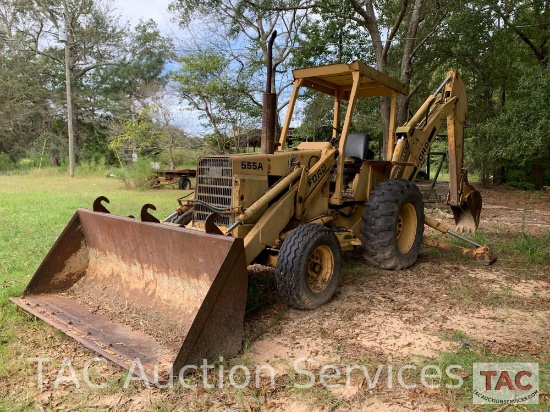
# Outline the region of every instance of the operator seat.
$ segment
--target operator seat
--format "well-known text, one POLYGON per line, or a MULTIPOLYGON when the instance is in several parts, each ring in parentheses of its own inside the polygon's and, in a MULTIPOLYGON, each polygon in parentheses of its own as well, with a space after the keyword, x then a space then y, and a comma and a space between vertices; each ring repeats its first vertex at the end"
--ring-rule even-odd
POLYGON ((367 160, 374 160, 374 152, 369 149, 369 145, 370 139, 366 133, 353 133, 348 136, 344 152, 345 162, 346 165, 360 166, 361 163, 367 160))
POLYGON ((374 160, 374 152, 369 147, 370 139, 366 133, 353 133, 348 136, 344 152, 343 188, 351 188, 351 185, 356 175, 360 172, 363 162, 367 160, 374 160))

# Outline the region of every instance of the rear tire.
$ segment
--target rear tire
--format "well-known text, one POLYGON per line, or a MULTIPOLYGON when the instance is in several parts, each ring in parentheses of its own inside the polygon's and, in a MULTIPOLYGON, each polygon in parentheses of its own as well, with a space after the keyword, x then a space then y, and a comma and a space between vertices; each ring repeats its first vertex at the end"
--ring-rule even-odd
POLYGON ((276 280, 279 293, 287 302, 291 306, 298 309, 314 309, 328 302, 333 296, 340 279, 341 251, 338 239, 332 230, 324 226, 313 224, 304 224, 293 230, 283 242, 280 249, 276 269, 276 280))
POLYGON ((191 182, 187 177, 183 176, 179 179, 178 184, 178 188, 181 190, 189 190, 191 187, 191 182))
POLYGON ((362 240, 364 248, 364 258, 372 265, 384 269, 396 270, 408 268, 416 262, 421 247, 424 225, 424 206, 419 188, 409 181, 402 179, 391 179, 379 184, 371 194, 363 216, 362 240))

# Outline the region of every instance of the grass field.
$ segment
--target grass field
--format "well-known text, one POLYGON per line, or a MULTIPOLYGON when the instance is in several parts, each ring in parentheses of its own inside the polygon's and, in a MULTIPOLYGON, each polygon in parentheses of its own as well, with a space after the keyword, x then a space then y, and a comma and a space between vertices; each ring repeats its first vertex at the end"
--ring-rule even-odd
MULTIPOLYGON (((111 199, 108 207, 114 215, 138 215, 142 204, 151 203, 157 206, 156 217, 163 218, 172 212, 180 195, 187 193, 177 190, 130 190, 118 179, 92 176, 72 179, 48 171, 17 176, 0 176, 0 411, 55 410, 294 410, 444 411, 495 410, 492 406, 472 406, 471 401, 471 366, 473 362, 538 361, 541 371, 541 405, 511 407, 507 410, 550 411, 548 400, 550 357, 549 309, 550 239, 547 202, 544 194, 498 191, 488 193, 486 220, 477 239, 486 239, 499 254, 499 265, 482 268, 462 257, 431 249, 424 249, 415 267, 401 272, 386 272, 368 267, 358 257, 350 256, 344 264, 342 285, 335 299, 315 312, 290 310, 278 297, 271 277, 251 277, 249 307, 245 323, 246 338, 243 354, 225 363, 225 382, 230 365, 242 364, 252 366, 266 362, 277 369, 276 385, 244 388, 144 389, 138 381, 123 389, 126 373, 112 364, 96 364, 93 370, 95 382, 107 383, 106 389, 75 388, 67 368, 61 376, 67 378, 59 387, 53 387, 64 358, 68 356, 79 373, 94 353, 12 305, 7 297, 20 295, 33 273, 78 207, 91 208, 94 198, 103 195, 111 199), (371 369, 393 356, 395 367, 412 363, 421 369, 424 365, 438 365, 443 369, 452 364, 471 365, 463 371, 464 387, 458 389, 370 390, 362 379, 355 379, 353 389, 340 391, 317 385, 308 389, 297 389, 295 384, 302 382, 287 365, 302 353, 320 362, 334 361, 341 365, 358 364, 371 369), (52 363, 44 364, 44 385, 38 388, 34 357, 50 358, 52 363), (510 204, 522 207, 517 211, 507 208, 510 204), (372 333, 363 339, 361 333, 372 333)), ((221 376, 216 369, 208 375, 215 383, 221 376)), ((406 375, 408 381, 420 383, 419 376, 406 375)), ((190 376, 189 382, 200 382, 201 376, 190 376)), ((315 377, 321 371, 312 366, 315 377)))

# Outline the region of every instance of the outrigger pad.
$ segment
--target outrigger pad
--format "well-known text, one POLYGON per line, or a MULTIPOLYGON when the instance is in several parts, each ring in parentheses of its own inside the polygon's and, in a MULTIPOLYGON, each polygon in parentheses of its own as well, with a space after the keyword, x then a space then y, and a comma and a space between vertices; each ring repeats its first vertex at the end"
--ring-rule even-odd
POLYGON ((139 221, 129 218, 79 209, 60 236, 34 275, 21 297, 11 299, 14 303, 121 366, 130 369, 139 361, 150 381, 165 380, 171 371, 176 375, 187 365, 201 366, 203 359, 211 361, 219 356, 232 357, 241 350, 248 278, 243 239, 214 235, 179 227, 139 221))

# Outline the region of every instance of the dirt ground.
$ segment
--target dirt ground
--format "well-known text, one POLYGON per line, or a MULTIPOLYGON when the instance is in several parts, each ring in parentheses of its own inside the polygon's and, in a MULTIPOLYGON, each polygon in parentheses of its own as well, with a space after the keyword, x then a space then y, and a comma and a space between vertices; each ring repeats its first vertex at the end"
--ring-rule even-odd
MULTIPOLYGON (((423 247, 418 263, 411 268, 396 273, 366 267, 359 254, 347 253, 341 284, 335 297, 330 303, 314 311, 292 310, 278 297, 272 270, 258 266, 250 267, 250 286, 253 296, 249 301, 245 323, 245 347, 242 354, 226 363, 227 367, 241 363, 249 366, 270 365, 275 372, 275 386, 269 386, 264 379, 260 388, 230 389, 146 389, 138 382, 125 391, 120 388, 120 369, 110 364, 100 364, 96 373, 119 382, 113 389, 100 392, 84 391, 77 398, 70 382, 58 389, 51 388, 58 372, 54 367, 45 368, 46 383, 41 390, 32 382, 20 382, 11 389, 16 393, 24 386, 30 397, 47 410, 78 408, 78 399, 96 410, 272 410, 290 411, 333 410, 389 411, 435 411, 478 410, 471 403, 471 392, 464 390, 431 389, 419 385, 414 389, 406 389, 395 384, 390 389, 386 383, 387 374, 382 374, 381 383, 372 388, 361 373, 352 372, 349 386, 345 386, 343 378, 333 378, 332 383, 341 383, 339 388, 328 388, 317 383, 312 389, 297 390, 293 384, 300 380, 293 365, 296 359, 307 358, 300 366, 317 374, 324 365, 364 365, 373 375, 379 365, 398 367, 405 364, 440 365, 447 356, 454 362, 484 361, 490 359, 532 360, 548 365, 550 350, 550 261, 534 263, 500 249, 497 262, 490 266, 482 266, 451 253, 423 247)), ((526 192, 502 188, 481 190, 484 202, 480 228, 490 246, 517 237, 522 231, 537 238, 545 237, 550 231, 550 192, 526 192)), ((76 370, 94 355, 78 344, 51 330, 55 344, 43 350, 44 356, 61 359, 66 356, 74 356, 76 370)), ((427 213, 450 224, 453 216, 443 204, 427 204, 427 213)), ((538 410, 550 410, 547 394, 542 393, 538 410)), ((472 365, 460 373, 464 379, 468 379, 472 365)), ((409 382, 418 382, 418 376, 412 374, 406 376, 409 382)))

